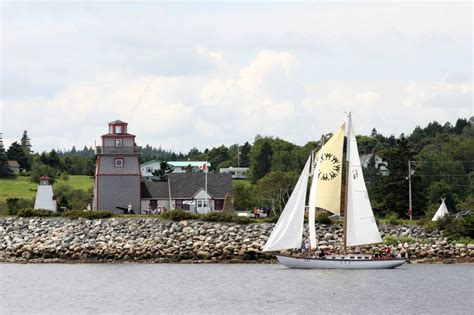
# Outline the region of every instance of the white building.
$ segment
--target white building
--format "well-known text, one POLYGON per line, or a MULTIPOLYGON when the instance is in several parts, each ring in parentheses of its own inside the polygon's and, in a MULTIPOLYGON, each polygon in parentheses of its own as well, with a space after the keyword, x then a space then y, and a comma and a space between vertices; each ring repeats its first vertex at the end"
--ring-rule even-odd
POLYGON ((249 171, 249 168, 247 167, 229 167, 227 168, 223 168, 219 169, 219 173, 229 173, 232 175, 232 179, 246 179, 249 171))
POLYGON ((367 154, 360 156, 360 158, 361 164, 363 168, 367 168, 371 158, 372 158, 373 155, 375 158, 375 167, 380 170, 380 174, 384 175, 384 176, 389 174, 388 163, 384 161, 383 160, 380 156, 371 154, 367 154))
MULTIPOLYGON (((206 165, 208 169, 211 165, 211 163, 204 161, 168 161, 167 163, 174 167, 172 173, 186 173, 190 165, 194 172, 199 172, 203 169, 203 165, 206 165)), ((140 165, 140 170, 143 177, 152 177, 155 170, 159 170, 161 161, 157 160, 153 160, 144 163, 140 165)))
POLYGON ((53 191, 52 187, 50 183, 51 178, 47 176, 43 176, 39 178, 40 182, 37 191, 35 202, 34 209, 43 209, 50 210, 56 212, 56 201, 53 197, 53 191))

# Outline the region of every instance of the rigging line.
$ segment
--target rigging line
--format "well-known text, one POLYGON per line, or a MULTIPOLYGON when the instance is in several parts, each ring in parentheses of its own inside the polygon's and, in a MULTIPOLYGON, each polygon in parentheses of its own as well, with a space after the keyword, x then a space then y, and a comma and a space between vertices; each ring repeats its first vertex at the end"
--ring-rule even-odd
POLYGON ((457 162, 470 163, 474 163, 474 161, 470 160, 424 160, 418 161, 414 160, 410 160, 410 162, 416 163, 431 162, 450 162, 448 163, 457 162))
POLYGON ((460 177, 469 176, 473 176, 474 174, 438 174, 440 175, 432 174, 418 174, 415 176, 422 177, 460 177))

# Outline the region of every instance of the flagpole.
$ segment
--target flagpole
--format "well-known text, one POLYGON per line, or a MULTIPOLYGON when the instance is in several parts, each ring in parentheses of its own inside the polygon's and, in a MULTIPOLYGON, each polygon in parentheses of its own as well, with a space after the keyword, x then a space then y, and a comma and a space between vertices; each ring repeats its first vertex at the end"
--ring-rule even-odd
POLYGON ((208 189, 207 184, 208 180, 207 176, 208 170, 207 166, 207 162, 206 160, 205 169, 205 184, 206 200, 206 206, 210 212, 210 207, 208 195, 208 189))

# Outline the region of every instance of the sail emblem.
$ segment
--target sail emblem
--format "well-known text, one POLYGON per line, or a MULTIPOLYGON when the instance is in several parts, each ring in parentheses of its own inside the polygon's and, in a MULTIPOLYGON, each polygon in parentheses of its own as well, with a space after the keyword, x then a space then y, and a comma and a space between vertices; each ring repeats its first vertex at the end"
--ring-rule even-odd
POLYGON ((341 170, 341 164, 339 160, 334 154, 330 153, 323 153, 320 158, 320 170, 318 174, 318 179, 326 181, 330 181, 336 178, 339 174, 341 170))

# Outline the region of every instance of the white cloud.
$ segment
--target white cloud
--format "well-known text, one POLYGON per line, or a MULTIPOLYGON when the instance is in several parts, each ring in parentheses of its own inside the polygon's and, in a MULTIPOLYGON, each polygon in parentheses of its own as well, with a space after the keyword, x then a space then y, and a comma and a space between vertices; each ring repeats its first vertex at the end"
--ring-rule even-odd
MULTIPOLYGON (((149 144, 175 150, 187 151, 194 146, 202 148, 253 140, 255 134, 274 135, 302 144, 337 128, 344 116, 344 111, 353 110, 357 133, 368 133, 374 127, 385 134, 408 132, 417 124, 425 124, 432 120, 444 121, 472 115, 469 100, 472 96, 472 81, 468 80, 454 82, 438 81, 417 83, 409 81, 319 81, 304 85, 298 81, 298 58, 292 53, 265 50, 260 52, 242 68, 230 73, 215 72, 204 76, 133 76, 115 73, 98 77, 93 81, 68 87, 53 97, 1 102, 7 141, 20 136, 24 128, 29 131, 36 150, 57 147, 92 145, 94 140, 106 131, 107 122, 118 118, 129 122, 129 131, 136 134, 139 144, 149 144), (285 98, 280 89, 287 89, 294 93, 285 98), (458 102, 453 106, 446 106, 451 102, 458 102), (445 102, 443 107, 438 102, 445 102)), ((227 62, 222 54, 220 62, 227 62)))
POLYGON ((1 67, 0 124, 7 144, 20 137, 25 128, 29 131, 36 150, 64 147, 90 145, 106 130, 106 123, 117 118, 128 121, 139 143, 186 151, 194 146, 202 148, 253 140, 256 134, 274 135, 302 144, 338 127, 347 109, 354 112, 356 132, 367 133, 374 127, 385 134, 407 132, 432 120, 445 121, 473 115, 472 46, 472 3, 442 4, 346 4, 318 3, 314 4, 180 5, 109 3, 63 5, 53 4, 36 5, 7 3, 2 5, 1 67))

